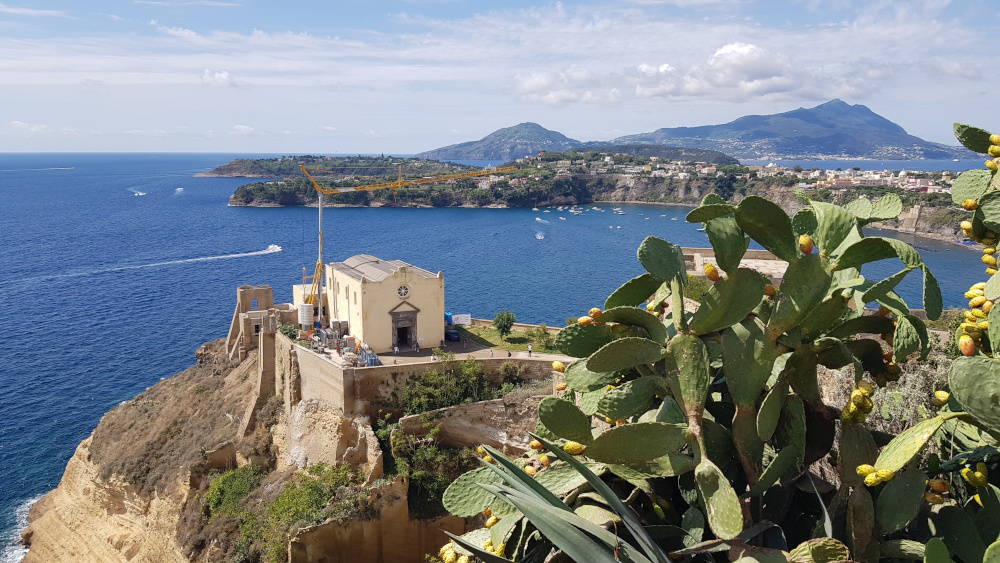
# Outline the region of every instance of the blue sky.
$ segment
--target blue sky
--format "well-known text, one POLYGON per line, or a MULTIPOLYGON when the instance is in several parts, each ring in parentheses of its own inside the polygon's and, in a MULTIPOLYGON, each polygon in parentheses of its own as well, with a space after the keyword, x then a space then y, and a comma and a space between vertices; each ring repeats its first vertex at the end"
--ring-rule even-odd
POLYGON ((994 38, 1000 14, 992 3, 955 0, 867 1, 839 0, 640 0, 609 2, 477 2, 457 0, 306 1, 220 0, 5 0, 0 3, 0 151, 148 151, 322 153, 382 152, 404 154, 479 138, 499 128, 530 120, 579 140, 600 140, 667 127, 723 123, 747 114, 772 113, 816 105, 833 98, 864 105, 926 140, 954 144, 950 123, 959 120, 1000 130, 990 101, 998 94, 994 38))

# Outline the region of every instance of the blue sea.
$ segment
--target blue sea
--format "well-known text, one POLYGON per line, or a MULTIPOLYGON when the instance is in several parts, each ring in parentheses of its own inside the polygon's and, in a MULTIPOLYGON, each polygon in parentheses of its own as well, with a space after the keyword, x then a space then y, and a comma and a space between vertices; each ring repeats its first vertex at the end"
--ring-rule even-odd
MULTIPOLYGON (((291 284, 301 283, 303 266, 311 270, 316 260, 317 214, 314 208, 253 208, 228 206, 228 196, 247 179, 193 177, 238 157, 279 155, 191 154, 0 154, 0 336, 0 562, 18 561, 23 552, 16 542, 30 504, 57 485, 66 462, 106 411, 192 364, 199 344, 226 336, 239 284, 271 284, 278 302, 291 301, 291 284)), ((491 319, 501 307, 514 311, 518 321, 559 326, 597 305, 622 283, 642 272, 635 249, 650 234, 687 246, 708 246, 707 237, 683 220, 688 208, 650 205, 619 205, 626 215, 613 214, 609 204, 595 204, 606 210, 574 215, 554 209, 461 209, 334 208, 324 212, 326 261, 338 261, 360 253, 401 260, 445 275, 447 311, 491 319)), ((976 252, 961 246, 912 239, 947 288, 963 288, 985 277, 976 252)), ((920 307, 920 284, 914 276, 900 289, 914 307, 920 307)), ((867 274, 884 276, 901 269, 898 261, 874 265, 867 274)), ((963 296, 956 290, 944 296, 948 306, 963 306, 963 296)))

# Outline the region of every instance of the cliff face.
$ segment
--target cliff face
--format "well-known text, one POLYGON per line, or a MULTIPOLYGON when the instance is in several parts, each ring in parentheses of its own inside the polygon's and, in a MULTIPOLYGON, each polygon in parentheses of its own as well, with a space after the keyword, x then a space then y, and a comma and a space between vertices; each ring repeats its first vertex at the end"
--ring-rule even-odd
POLYGON ((116 478, 106 480, 99 477, 99 467, 89 460, 92 438, 82 442, 69 462, 59 486, 35 504, 30 513, 31 524, 23 534, 23 540, 32 547, 24 559, 24 563, 41 563, 65 561, 138 562, 188 562, 176 539, 177 520, 187 498, 186 487, 177 487, 170 493, 149 497, 140 493, 136 487, 116 478))

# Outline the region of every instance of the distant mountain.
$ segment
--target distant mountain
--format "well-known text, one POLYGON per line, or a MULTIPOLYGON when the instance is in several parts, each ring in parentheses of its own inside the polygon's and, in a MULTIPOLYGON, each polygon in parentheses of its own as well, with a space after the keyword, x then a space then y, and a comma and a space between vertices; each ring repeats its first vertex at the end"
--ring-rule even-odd
POLYGON ((472 141, 448 146, 417 154, 416 158, 464 160, 510 160, 536 154, 541 151, 560 152, 582 145, 580 141, 571 139, 555 131, 548 130, 538 124, 528 122, 498 130, 477 141, 472 141))
POLYGON ((708 149, 698 149, 650 144, 639 144, 617 145, 594 143, 587 143, 585 148, 578 148, 577 150, 593 151, 612 154, 626 154, 650 157, 656 157, 667 160, 672 160, 702 162, 719 165, 739 165, 739 160, 724 153, 708 149))
POLYGON ((902 127, 878 115, 865 106, 848 104, 838 99, 810 108, 803 108, 778 114, 745 116, 725 124, 693 127, 662 128, 652 132, 620 137, 613 140, 611 144, 629 144, 644 143, 716 150, 743 159, 797 158, 802 159, 823 157, 883 159, 888 160, 977 158, 976 154, 959 147, 929 142, 908 134, 902 127))

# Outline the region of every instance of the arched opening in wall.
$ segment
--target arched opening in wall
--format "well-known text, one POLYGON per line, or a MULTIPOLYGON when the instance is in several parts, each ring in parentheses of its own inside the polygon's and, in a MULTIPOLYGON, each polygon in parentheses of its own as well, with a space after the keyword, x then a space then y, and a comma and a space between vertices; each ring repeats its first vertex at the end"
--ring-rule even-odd
POLYGON ((254 297, 251 301, 251 310, 257 310, 258 308, 258 299, 254 297))

